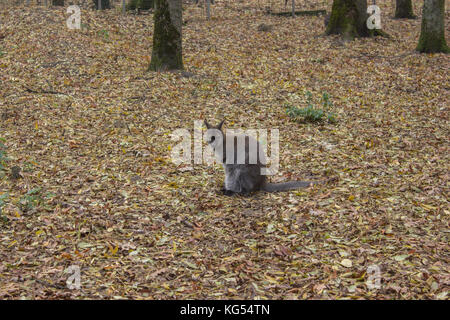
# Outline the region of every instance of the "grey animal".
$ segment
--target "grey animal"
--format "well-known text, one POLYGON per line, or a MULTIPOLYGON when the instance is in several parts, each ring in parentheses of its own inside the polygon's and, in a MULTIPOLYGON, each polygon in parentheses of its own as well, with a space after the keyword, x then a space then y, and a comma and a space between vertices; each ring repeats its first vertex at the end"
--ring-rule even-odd
POLYGON ((300 181, 292 181, 281 183, 268 183, 266 176, 262 174, 262 169, 265 168, 265 156, 263 152, 260 152, 260 144, 252 137, 248 135, 243 136, 235 135, 226 136, 222 130, 223 120, 216 126, 212 126, 205 120, 204 122, 208 130, 206 134, 206 139, 208 144, 213 150, 218 161, 223 165, 225 172, 225 181, 222 191, 225 195, 230 196, 234 194, 247 194, 256 191, 261 191, 272 192, 292 190, 311 186, 314 182, 300 181), (227 141, 232 141, 234 149, 234 159, 227 159, 226 147, 227 141), (245 140, 245 150, 238 150, 238 138, 245 140), (237 158, 240 153, 245 160, 244 164, 238 164, 237 158), (248 160, 256 158, 256 162, 248 160), (250 146, 256 146, 256 150, 250 146), (257 155, 251 154, 256 151, 257 155))

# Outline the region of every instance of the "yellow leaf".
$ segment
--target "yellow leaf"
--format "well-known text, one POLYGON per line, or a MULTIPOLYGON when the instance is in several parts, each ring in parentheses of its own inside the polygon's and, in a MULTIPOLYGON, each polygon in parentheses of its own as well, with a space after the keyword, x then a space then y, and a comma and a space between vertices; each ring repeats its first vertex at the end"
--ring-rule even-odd
POLYGON ((438 207, 429 206, 431 205, 421 204, 421 206, 425 209, 430 211, 432 210, 436 210, 437 208, 438 207))
POLYGON ((170 290, 170 288, 168 284, 164 283, 163 282, 162 287, 163 287, 168 290, 170 290))
POLYGON ((344 259, 339 263, 343 266, 348 268, 352 267, 352 261, 348 259, 344 259))
POLYGON ((179 187, 176 182, 171 182, 167 185, 170 187, 175 188, 179 188, 179 187))
POLYGON ((279 284, 278 283, 278 281, 274 278, 269 276, 265 276, 265 278, 268 282, 273 283, 279 284))
POLYGON ((116 254, 118 250, 118 246, 116 245, 117 246, 113 249, 111 245, 108 244, 110 252, 111 252, 111 255, 115 255, 116 254))

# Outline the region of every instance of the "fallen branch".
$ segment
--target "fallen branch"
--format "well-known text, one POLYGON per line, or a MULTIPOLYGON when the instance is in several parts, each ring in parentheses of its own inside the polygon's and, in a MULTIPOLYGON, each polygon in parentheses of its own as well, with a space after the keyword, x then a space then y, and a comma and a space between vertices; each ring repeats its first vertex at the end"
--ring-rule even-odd
POLYGON ((30 93, 39 94, 59 94, 68 96, 68 94, 60 92, 48 90, 44 90, 42 89, 39 91, 34 90, 27 87, 25 87, 25 91, 30 93))
MULTIPOLYGON (((314 15, 322 15, 326 14, 326 10, 307 10, 303 11, 295 11, 295 15, 309 16, 314 15)), ((292 11, 288 11, 290 12, 269 12, 267 13, 271 15, 284 16, 292 16, 292 11)))

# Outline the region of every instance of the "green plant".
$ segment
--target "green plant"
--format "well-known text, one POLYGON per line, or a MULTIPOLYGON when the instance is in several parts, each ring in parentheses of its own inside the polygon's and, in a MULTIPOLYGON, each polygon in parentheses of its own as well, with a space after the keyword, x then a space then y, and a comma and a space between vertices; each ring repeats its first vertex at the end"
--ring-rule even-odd
POLYGON ((41 195, 41 188, 34 188, 26 193, 25 195, 21 197, 18 203, 19 208, 23 211, 26 212, 30 210, 34 207, 40 205, 43 201, 43 199, 41 195))
POLYGON ((322 101, 324 108, 326 108, 327 110, 327 108, 332 106, 332 102, 330 101, 329 94, 326 92, 324 92, 322 96, 323 103, 322 101))
POLYGON ((8 223, 8 218, 4 215, 3 214, 2 209, 6 202, 4 201, 7 199, 8 195, 7 193, 0 195, 0 222, 6 223, 7 221, 8 223))
POLYGON ((306 122, 310 122, 314 123, 323 121, 326 119, 331 123, 335 123, 336 119, 334 114, 328 111, 332 104, 329 97, 328 93, 324 92, 322 96, 322 104, 323 108, 315 108, 313 104, 312 93, 309 91, 306 92, 307 104, 307 108, 299 108, 295 106, 286 105, 287 109, 286 110, 287 115, 297 121, 301 120, 306 122))
POLYGON ((106 30, 102 30, 98 31, 98 35, 100 36, 103 36, 105 40, 108 40, 109 38, 109 32, 106 30))
POLYGON ((34 168, 34 164, 30 162, 24 162, 23 165, 23 171, 26 172, 32 172, 34 168))
POLYGON ((7 141, 5 139, 0 137, 0 172, 5 170, 6 164, 9 159, 8 159, 6 151, 6 146, 3 144, 7 141))
POLYGON ((325 61, 325 59, 321 58, 312 58, 311 61, 316 63, 323 64, 325 61))

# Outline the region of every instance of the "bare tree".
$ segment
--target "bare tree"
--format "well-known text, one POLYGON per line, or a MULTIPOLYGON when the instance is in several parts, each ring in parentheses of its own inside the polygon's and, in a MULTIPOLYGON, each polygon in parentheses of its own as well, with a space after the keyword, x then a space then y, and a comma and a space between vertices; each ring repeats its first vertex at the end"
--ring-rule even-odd
POLYGON ((450 50, 446 43, 444 23, 445 9, 445 0, 424 0, 424 4, 423 8, 422 17, 421 32, 417 48, 416 49, 421 52, 440 52, 449 53, 450 50))
POLYGON ((111 8, 110 4, 110 0, 92 0, 95 6, 96 10, 102 10, 109 9, 111 8))
POLYGON ((416 18, 416 17, 413 12, 412 1, 413 0, 396 0, 395 18, 407 18, 412 19, 416 18))
POLYGON ((155 3, 154 24, 153 45, 151 62, 148 70, 157 71, 161 71, 183 69, 182 52, 182 32, 181 28, 182 22, 182 0, 156 0, 155 3))
POLYGON ((146 10, 153 9, 155 4, 155 0, 132 0, 128 3, 127 8, 129 10, 146 10))
POLYGON ((334 0, 333 2, 332 9, 326 30, 326 34, 340 34, 349 39, 353 39, 356 37, 364 37, 378 35, 388 36, 388 35, 379 29, 369 29, 366 22, 368 17, 367 10, 367 0, 334 0))
POLYGON ((207 18, 209 21, 211 17, 210 16, 210 0, 206 0, 206 12, 207 18))

